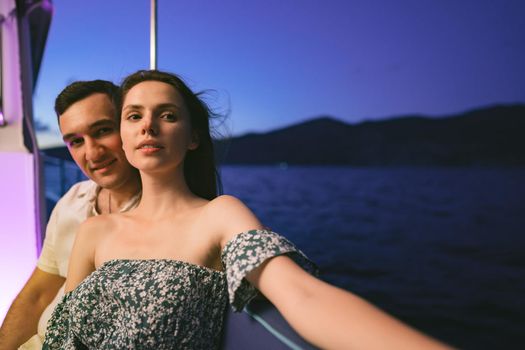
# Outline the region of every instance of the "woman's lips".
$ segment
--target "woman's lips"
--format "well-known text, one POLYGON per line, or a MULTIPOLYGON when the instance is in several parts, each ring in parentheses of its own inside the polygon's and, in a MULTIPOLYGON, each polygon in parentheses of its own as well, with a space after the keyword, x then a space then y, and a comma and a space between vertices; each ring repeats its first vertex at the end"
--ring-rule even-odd
POLYGON ((136 148, 144 154, 152 154, 158 152, 165 147, 162 146, 162 145, 150 142, 144 142, 146 143, 142 143, 136 148))

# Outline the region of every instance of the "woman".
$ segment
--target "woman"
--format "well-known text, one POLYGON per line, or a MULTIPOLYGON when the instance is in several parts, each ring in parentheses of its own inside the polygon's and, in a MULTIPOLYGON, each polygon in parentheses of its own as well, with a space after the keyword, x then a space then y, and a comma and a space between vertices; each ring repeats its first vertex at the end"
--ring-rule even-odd
POLYGON ((157 71, 140 71, 126 78, 121 86, 123 102, 121 128, 124 151, 130 163, 140 171, 142 182, 142 198, 137 208, 127 213, 92 217, 81 226, 72 252, 64 299, 55 311, 49 325, 44 348, 172 348, 211 349, 219 346, 224 310, 228 300, 235 310, 240 310, 259 290, 275 305, 291 325, 306 339, 322 348, 394 348, 441 349, 445 346, 409 328, 356 296, 320 281, 302 268, 313 271, 313 264, 285 238, 263 228, 260 222, 244 204, 234 197, 216 195, 215 171, 207 107, 177 76, 157 71))

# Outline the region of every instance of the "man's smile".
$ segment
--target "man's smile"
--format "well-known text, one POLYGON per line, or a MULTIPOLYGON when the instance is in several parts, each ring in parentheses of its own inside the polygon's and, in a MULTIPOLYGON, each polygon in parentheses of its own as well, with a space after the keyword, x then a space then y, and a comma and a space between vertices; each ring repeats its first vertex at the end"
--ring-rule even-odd
POLYGON ((111 160, 95 166, 89 166, 90 170, 93 172, 97 171, 98 172, 103 172, 107 171, 110 166, 114 164, 117 160, 116 158, 115 158, 111 160))

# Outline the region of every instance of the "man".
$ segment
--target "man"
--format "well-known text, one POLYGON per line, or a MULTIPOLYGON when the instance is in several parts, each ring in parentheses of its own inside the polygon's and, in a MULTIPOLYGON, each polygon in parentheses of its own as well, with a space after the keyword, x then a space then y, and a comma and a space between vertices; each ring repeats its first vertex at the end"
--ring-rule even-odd
POLYGON ((140 180, 137 171, 126 161, 119 132, 120 112, 120 97, 118 87, 108 81, 96 80, 95 81, 75 82, 65 88, 58 96, 55 102, 55 109, 63 138, 73 159, 90 180, 77 183, 58 201, 49 219, 43 248, 35 269, 27 282, 12 304, 0 329, 0 349, 15 349, 25 342, 21 349, 39 349, 42 343, 46 325, 54 307, 63 294, 63 286, 67 273, 69 257, 78 226, 89 216, 128 210, 136 205, 140 196, 140 180))

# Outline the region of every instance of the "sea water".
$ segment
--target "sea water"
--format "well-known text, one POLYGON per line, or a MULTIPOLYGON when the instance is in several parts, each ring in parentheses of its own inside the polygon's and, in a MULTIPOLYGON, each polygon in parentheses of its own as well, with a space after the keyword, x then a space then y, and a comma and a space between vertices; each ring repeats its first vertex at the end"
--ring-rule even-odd
POLYGON ((229 166, 222 168, 224 192, 240 197, 257 215, 265 225, 286 236, 319 265, 322 278, 342 288, 354 292, 415 327, 460 348, 471 349, 520 348, 524 347, 525 306, 525 169, 437 168, 274 167, 229 166))
MULTIPOLYGON (((523 348, 525 320, 525 168, 422 168, 288 167, 282 166, 225 166, 221 168, 224 192, 239 197, 251 208, 265 225, 289 238, 319 266, 322 279, 359 295, 416 328, 462 349, 496 349, 523 348)), ((54 165, 46 167, 46 194, 60 196, 61 183, 72 184, 81 177, 74 166, 66 167, 61 176, 54 165)))

